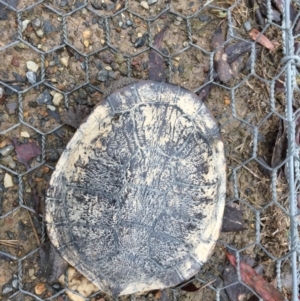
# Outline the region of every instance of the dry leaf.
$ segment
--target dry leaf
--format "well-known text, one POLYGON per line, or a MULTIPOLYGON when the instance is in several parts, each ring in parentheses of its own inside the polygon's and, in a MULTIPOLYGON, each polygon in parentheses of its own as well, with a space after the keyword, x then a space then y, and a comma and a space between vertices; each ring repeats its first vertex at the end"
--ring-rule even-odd
POLYGON ((42 153, 41 150, 34 142, 30 142, 22 144, 18 144, 17 139, 15 138, 12 139, 14 145, 16 154, 17 154, 17 158, 19 162, 24 164, 27 168, 28 167, 28 163, 29 161, 42 153))
POLYGON ((221 27, 218 27, 214 32, 212 36, 210 45, 211 45, 212 50, 217 50, 214 56, 214 67, 218 75, 221 82, 226 83, 232 78, 232 71, 227 61, 227 55, 225 52, 223 47, 221 47, 224 42, 224 38, 223 33, 221 27))
MULTIPOLYGON (((164 70, 164 66, 165 66, 163 57, 157 52, 153 49, 151 49, 149 56, 149 79, 162 82, 166 82, 166 76, 164 70)), ((165 33, 167 29, 166 25, 161 31, 155 38, 154 41, 154 45, 157 49, 161 50, 161 44, 165 33)))
POLYGON ((272 51, 274 48, 274 46, 272 42, 264 35, 260 33, 260 31, 254 28, 250 31, 249 36, 255 41, 256 41, 262 45, 266 48, 272 51))
POLYGON ((223 217, 222 232, 237 232, 247 230, 247 228, 244 223, 243 220, 242 215, 242 211, 237 208, 233 207, 233 205, 226 205, 225 208, 223 217))
MULTIPOLYGON (((281 292, 274 287, 274 286, 269 283, 260 275, 249 265, 242 261, 240 261, 240 268, 241 280, 252 289, 265 301, 285 301, 285 299, 281 292)), ((237 267, 236 258, 235 256, 227 252, 226 251, 226 255, 231 264, 236 268, 237 267)))

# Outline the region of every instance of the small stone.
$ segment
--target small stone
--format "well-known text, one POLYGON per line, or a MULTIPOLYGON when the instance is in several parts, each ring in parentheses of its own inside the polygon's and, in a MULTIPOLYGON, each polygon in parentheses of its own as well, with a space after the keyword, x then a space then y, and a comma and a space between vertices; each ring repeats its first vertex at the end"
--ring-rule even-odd
POLYGON ((1 86, 0 89, 0 104, 3 104, 4 100, 5 102, 6 96, 6 95, 4 90, 1 86))
POLYGON ((117 77, 115 72, 111 71, 109 71, 108 74, 109 79, 116 79, 117 77))
POLYGON ((36 62, 31 61, 27 61, 26 64, 28 70, 36 73, 37 72, 39 68, 38 64, 34 63, 36 62))
POLYGON ((15 114, 16 112, 17 106, 18 108, 18 103, 16 102, 9 102, 11 103, 6 103, 5 105, 5 109, 8 114, 11 115, 15 114))
POLYGON ((103 82, 105 82, 108 78, 108 71, 106 70, 101 70, 98 74, 97 76, 97 80, 103 82))
POLYGON ((176 20, 180 21, 181 23, 183 20, 183 18, 179 16, 176 16, 176 20))
POLYGON ((35 287, 35 293, 38 295, 40 295, 44 293, 46 289, 46 288, 44 283, 38 283, 35 287))
POLYGON ((23 131, 20 133, 21 137, 26 138, 30 138, 30 134, 28 132, 24 131, 23 131))
POLYGON ((27 73, 26 71, 26 76, 29 82, 29 83, 34 84, 36 83, 36 73, 32 71, 28 71, 27 73))
POLYGON ((115 60, 117 64, 122 64, 125 60, 124 56, 120 53, 116 53, 118 54, 115 54, 115 60))
POLYGON ((111 64, 111 67, 113 71, 117 71, 119 69, 119 65, 114 62, 111 64))
POLYGON ((33 269, 29 269, 28 272, 29 277, 32 277, 34 274, 35 270, 33 269))
POLYGON ((135 48, 139 48, 143 46, 144 46, 144 45, 146 41, 147 36, 145 33, 144 35, 136 40, 134 44, 135 48))
POLYGON ((137 32, 137 37, 140 38, 144 35, 143 34, 139 32, 138 34, 137 32))
POLYGON ((49 105, 47 105, 47 107, 50 111, 54 112, 56 110, 55 106, 49 105))
POLYGON ((246 31, 250 31, 252 28, 251 22, 249 21, 248 21, 244 23, 244 27, 246 31))
POLYGON ((112 71, 112 68, 109 66, 105 66, 105 70, 110 71, 112 71))
POLYGON ((88 40, 84 40, 83 43, 86 49, 87 48, 89 47, 89 41, 88 40))
POLYGON ((189 42, 185 41, 183 44, 184 47, 187 47, 189 44, 189 42))
POLYGON ((53 96, 52 102, 55 106, 59 106, 63 98, 63 95, 61 93, 57 92, 55 92, 53 96))
POLYGON ((40 27, 41 25, 41 20, 37 18, 33 20, 32 19, 32 23, 31 21, 33 27, 36 28, 40 27))
POLYGON ((148 10, 149 8, 149 6, 147 2, 146 1, 142 1, 140 4, 142 7, 148 10))
POLYGON ((19 42, 17 45, 18 48, 23 49, 29 49, 29 46, 26 44, 22 42, 19 42))
POLYGON ((176 20, 175 19, 174 24, 176 26, 178 26, 182 23, 180 21, 176 20))
POLYGON ((42 29, 38 29, 36 32, 37 36, 41 38, 44 36, 44 33, 42 29))
POLYGON ((4 187, 7 188, 12 187, 14 186, 13 179, 13 178, 10 174, 6 173, 5 172, 4 181, 3 179, 4 187))
POLYGON ((14 146, 11 144, 9 145, 8 145, 0 149, 0 152, 1 156, 6 157, 4 156, 8 156, 14 149, 14 146))
POLYGON ((178 61, 180 60, 180 57, 174 57, 175 60, 178 61))
POLYGON ((44 93, 42 93, 37 97, 36 102, 40 105, 48 104, 52 104, 51 100, 51 96, 48 89, 47 89, 42 92, 44 93))
POLYGON ((87 30, 83 31, 83 35, 82 33, 84 40, 87 40, 91 38, 92 32, 91 30, 87 30))
POLYGON ((199 18, 200 21, 203 22, 208 22, 212 19, 208 16, 204 15, 200 15, 199 18))
POLYGON ((44 28, 44 33, 47 35, 51 34, 54 30, 55 32, 55 28, 54 27, 49 20, 45 20, 47 21, 44 21, 43 30, 44 28))
POLYGON ((105 45, 105 41, 106 40, 102 39, 100 41, 102 45, 105 45))
POLYGON ((16 67, 19 67, 20 65, 19 59, 18 56, 13 56, 12 61, 11 59, 11 64, 16 67))
POLYGON ((156 0, 149 0, 147 1, 149 5, 152 5, 156 3, 158 1, 156 0))
POLYGON ((181 75, 184 71, 184 67, 180 65, 179 64, 178 69, 178 70, 181 75))
POLYGON ((5 165, 12 169, 15 169, 16 168, 16 164, 11 155, 9 155, 6 157, 0 158, 0 162, 5 165))
POLYGON ((26 20, 22 21, 22 31, 23 33, 26 29, 28 25, 31 21, 29 20, 26 20))
POLYGON ((19 287, 19 280, 17 275, 13 275, 12 282, 12 286, 14 289, 18 289, 19 287))
POLYGON ((114 62, 114 58, 112 54, 111 53, 107 53, 105 54, 100 58, 102 59, 104 63, 108 64, 112 64, 110 63, 114 62))
POLYGON ((66 67, 68 67, 69 61, 69 57, 62 57, 60 60, 61 64, 62 64, 66 67))
POLYGON ((5 295, 6 295, 12 292, 13 290, 12 286, 9 284, 5 284, 4 286, 3 284, 2 290, 2 294, 5 295))
POLYGON ((131 20, 127 20, 126 23, 127 26, 132 26, 133 24, 133 22, 131 20))

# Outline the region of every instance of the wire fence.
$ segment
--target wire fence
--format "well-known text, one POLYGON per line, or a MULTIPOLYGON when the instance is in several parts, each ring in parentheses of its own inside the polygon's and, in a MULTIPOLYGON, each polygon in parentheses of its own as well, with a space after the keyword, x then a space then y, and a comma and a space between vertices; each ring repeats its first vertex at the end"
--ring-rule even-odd
MULTIPOLYGON (((149 78, 149 54, 153 49, 164 58, 164 70, 168 82, 179 84, 203 96, 220 126, 225 145, 228 166, 227 205, 237 207, 242 213, 245 228, 243 232, 222 233, 212 258, 191 282, 204 287, 194 293, 186 292, 186 284, 170 290, 168 298, 176 299, 235 300, 229 287, 237 291, 242 284, 245 301, 250 291, 255 294, 255 289, 242 280, 241 261, 254 260, 253 266, 263 266, 263 276, 283 293, 286 299, 298 300, 298 284, 300 276, 298 259, 299 163, 299 89, 298 85, 299 43, 299 3, 288 1, 165 1, 161 0, 151 1, 80 1, 48 0, 34 1, 0 0, 0 50, 2 61, 0 68, 0 282, 2 289, 1 300, 76 300, 69 292, 77 293, 65 276, 65 282, 57 286, 44 286, 40 280, 42 276, 38 263, 41 245, 47 240, 43 217, 42 206, 48 181, 58 159, 75 130, 63 124, 71 125, 98 102, 102 94, 113 87, 113 82, 122 77, 149 78), (215 29, 221 25, 225 38, 221 46, 227 55, 233 74, 231 81, 225 83, 216 78, 213 71, 216 50, 211 48, 210 40, 215 29), (233 252, 237 259, 237 276, 230 282, 224 273, 229 267, 225 264, 223 246, 233 252), (167 30, 160 49, 154 43, 154 38, 167 25, 167 30), (249 34, 253 28, 260 29, 256 39, 249 34), (274 49, 258 40, 266 36, 274 49), (69 108, 69 115, 65 115, 65 108, 69 108)), ((90 297, 81 292, 82 300, 100 300, 103 294, 92 290, 90 297)), ((148 299, 167 298, 153 293, 146 295, 148 299)))

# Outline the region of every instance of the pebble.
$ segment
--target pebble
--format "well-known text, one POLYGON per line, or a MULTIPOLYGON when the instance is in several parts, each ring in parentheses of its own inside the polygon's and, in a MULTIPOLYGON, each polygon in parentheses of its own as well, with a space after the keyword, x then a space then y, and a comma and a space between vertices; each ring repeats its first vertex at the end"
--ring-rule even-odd
POLYGON ((111 71, 109 71, 108 74, 109 79, 116 79, 117 77, 115 72, 111 71))
POLYGON ((44 293, 46 289, 46 288, 44 283, 38 283, 35 287, 35 293, 38 295, 40 295, 44 293))
POLYGON ((45 90, 37 97, 36 102, 40 105, 48 104, 52 104, 51 100, 51 96, 48 89, 45 90))
POLYGON ((35 270, 33 269, 29 269, 28 272, 29 277, 32 277, 34 274, 35 270))
POLYGON ((33 20, 32 19, 32 23, 31 21, 33 27, 36 28, 40 27, 41 25, 41 20, 37 18, 33 20))
POLYGON ((5 284, 4 286, 3 284, 2 290, 2 294, 5 295, 11 293, 13 291, 13 287, 9 284, 5 284))
POLYGON ((31 61, 27 61, 26 64, 28 70, 33 72, 37 72, 39 68, 39 67, 35 62, 31 61))
POLYGON ((140 38, 144 35, 143 34, 139 32, 138 34, 137 32, 137 37, 140 38))
POLYGON ((45 20, 44 23, 43 27, 44 31, 45 34, 48 35, 52 33, 55 29, 54 27, 49 20, 45 20))
POLYGON ((54 112, 56 110, 55 106, 49 105, 47 105, 47 107, 50 111, 54 112))
POLYGON ((6 103, 5 105, 5 109, 8 114, 11 115, 15 114, 16 112, 17 106, 18 108, 18 103, 16 102, 9 102, 11 103, 6 103))
POLYGON ((121 63, 125 62, 125 58, 124 57, 121 53, 117 53, 116 55, 115 53, 115 60, 117 64, 123 64, 121 63))
POLYGON ((135 48, 138 48, 144 46, 144 45, 146 41, 147 35, 143 35, 143 36, 137 39, 134 44, 135 48))
POLYGON ((84 40, 83 43, 86 49, 87 48, 89 47, 89 41, 88 40, 84 40))
POLYGON ((131 20, 127 20, 126 23, 127 26, 132 26, 133 24, 133 22, 131 20))
POLYGON ((97 77, 97 81, 98 80, 102 82, 105 82, 107 80, 108 76, 108 71, 106 70, 102 70, 98 73, 97 77))
POLYGON ((14 146, 11 144, 9 145, 8 145, 0 149, 0 152, 1 156, 6 157, 4 156, 8 156, 14 149, 14 146))
POLYGON ((20 65, 19 59, 18 56, 13 56, 12 61, 11 59, 11 64, 16 67, 19 67, 20 65))
POLYGON ((105 54, 100 58, 102 59, 104 63, 108 64, 112 64, 110 63, 114 62, 114 58, 112 54, 111 53, 107 53, 105 54))
POLYGON ((206 22, 210 21, 210 17, 205 15, 201 15, 200 14, 199 19, 201 22, 206 22))
POLYGON ((27 20, 22 21, 22 31, 23 33, 26 29, 28 25, 31 21, 27 19, 27 20))
POLYGON ((3 88, 1 86, 0 89, 0 104, 3 103, 6 98, 5 92, 3 88))
POLYGON ((117 63, 113 62, 111 65, 111 67, 113 71, 117 71, 119 69, 119 65, 117 63))
POLYGON ((11 155, 9 155, 0 159, 1 163, 2 163, 12 169, 15 169, 16 168, 16 164, 11 155))
POLYGON ((82 34, 84 39, 86 40, 91 38, 92 32, 91 30, 85 30, 85 32, 84 30, 82 34))
POLYGON ((19 283, 18 276, 17 275, 13 275, 12 282, 12 286, 14 289, 18 289, 19 287, 19 283))
POLYGON ((246 31, 250 31, 252 28, 251 22, 249 21, 248 21, 244 23, 244 27, 246 31))
POLYGON ((24 131, 23 131, 20 133, 21 137, 26 138, 30 138, 30 134, 28 132, 24 131))
POLYGON ((13 178, 10 174, 6 173, 5 174, 3 182, 4 182, 4 187, 7 188, 12 187, 14 186, 13 179, 13 178))
POLYGON ((142 1, 140 4, 142 7, 148 10, 149 8, 149 6, 147 2, 146 1, 142 1))
POLYGON ((26 76, 29 82, 29 83, 34 84, 36 83, 36 73, 32 71, 28 71, 27 73, 26 71, 26 76))
POLYGON ((179 26, 181 23, 181 21, 175 20, 174 23, 175 26, 179 26))
POLYGON ((29 46, 26 44, 22 42, 19 42, 17 45, 18 48, 23 49, 29 49, 29 46))
POLYGON ((112 71, 112 68, 109 66, 105 66, 105 70, 110 71, 112 71))
POLYGON ((61 64, 62 64, 66 67, 68 67, 69 61, 69 57, 62 57, 60 60, 61 64))
POLYGON ((158 1, 156 0, 149 0, 147 1, 149 5, 152 5, 156 3, 158 1))
POLYGON ((57 92, 55 92, 53 96, 52 102, 55 106, 59 106, 63 98, 63 95, 61 93, 57 92))
POLYGON ((42 29, 38 29, 36 32, 37 36, 41 38, 44 36, 44 33, 42 29))
POLYGON ((184 71, 184 67, 180 65, 179 64, 178 69, 178 70, 181 75, 184 71))

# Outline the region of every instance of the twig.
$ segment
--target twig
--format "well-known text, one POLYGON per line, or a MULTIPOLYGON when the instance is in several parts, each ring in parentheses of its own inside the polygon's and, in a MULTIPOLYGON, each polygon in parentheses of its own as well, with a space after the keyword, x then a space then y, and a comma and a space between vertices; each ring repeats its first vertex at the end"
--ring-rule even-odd
MULTIPOLYGON (((261 177, 260 177, 252 171, 250 170, 252 169, 250 169, 244 165, 241 167, 243 167, 252 174, 252 175, 261 180, 261 177)), ((243 163, 239 161, 231 156, 229 156, 230 158, 239 164, 241 164, 243 163)))

